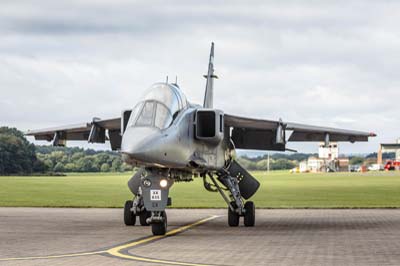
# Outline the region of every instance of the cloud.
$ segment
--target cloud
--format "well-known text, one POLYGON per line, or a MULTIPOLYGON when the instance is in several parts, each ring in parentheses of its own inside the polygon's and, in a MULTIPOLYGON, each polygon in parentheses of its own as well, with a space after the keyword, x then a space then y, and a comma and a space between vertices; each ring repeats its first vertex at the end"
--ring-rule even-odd
MULTIPOLYGON (((399 120, 396 116, 400 94, 398 77, 400 37, 397 27, 400 19, 396 12, 400 6, 397 1, 255 1, 251 4, 232 0, 229 5, 222 1, 151 1, 47 1, 39 3, 30 1, 1 1, 0 9, 0 122, 23 129, 43 127, 89 120, 94 116, 107 117, 118 116, 122 110, 133 106, 145 89, 155 82, 178 75, 179 82, 189 99, 195 102, 202 102, 205 82, 201 75, 206 71, 210 41, 216 41, 216 71, 221 78, 215 82, 216 106, 230 113, 273 119, 280 117, 284 120, 378 132, 380 136, 367 144, 343 145, 343 152, 359 152, 376 151, 378 143, 394 141, 399 135, 399 120)), ((301 144, 299 150, 316 151, 316 144, 301 144)))

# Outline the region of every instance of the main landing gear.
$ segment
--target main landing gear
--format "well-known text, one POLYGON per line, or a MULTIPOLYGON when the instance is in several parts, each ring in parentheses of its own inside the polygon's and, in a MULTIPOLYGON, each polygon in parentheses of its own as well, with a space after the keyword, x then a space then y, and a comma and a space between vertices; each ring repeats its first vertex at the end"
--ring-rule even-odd
POLYGON ((231 202, 228 208, 228 225, 232 227, 235 227, 239 225, 239 220, 242 215, 244 218, 244 225, 247 227, 251 227, 255 225, 255 205, 252 201, 248 201, 244 204, 244 208, 243 213, 241 216, 237 211, 236 212, 237 208, 235 202, 231 202))
POLYGON ((217 173, 217 180, 225 187, 222 188, 211 173, 207 173, 212 182, 216 190, 211 189, 210 183, 205 182, 206 189, 210 191, 218 191, 226 202, 228 206, 228 225, 232 227, 238 226, 239 224, 240 217, 243 217, 244 226, 251 227, 255 225, 255 203, 251 201, 244 202, 248 199, 258 190, 260 183, 237 163, 233 161, 227 171, 217 173), (229 191, 229 199, 228 197, 223 190, 229 191))
POLYGON ((239 224, 240 217, 244 217, 244 225, 247 227, 251 227, 255 225, 255 204, 251 201, 244 202, 243 198, 242 198, 238 184, 238 180, 228 175, 221 177, 220 175, 219 179, 226 187, 229 190, 230 194, 231 201, 229 201, 225 194, 214 178, 210 175, 211 180, 212 180, 220 193, 228 204, 228 225, 232 227, 238 226, 239 224))

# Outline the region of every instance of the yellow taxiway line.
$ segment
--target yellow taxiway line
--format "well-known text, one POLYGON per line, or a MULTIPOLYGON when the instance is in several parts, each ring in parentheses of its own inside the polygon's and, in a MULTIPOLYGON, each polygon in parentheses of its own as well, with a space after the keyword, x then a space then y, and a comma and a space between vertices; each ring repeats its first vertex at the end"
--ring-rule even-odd
POLYGON ((26 260, 45 259, 62 258, 73 257, 86 256, 90 255, 103 254, 107 252, 104 250, 100 251, 90 252, 78 253, 74 253, 57 255, 43 256, 38 256, 24 257, 6 258, 0 258, 0 261, 7 261, 26 260))
POLYGON ((178 228, 167 232, 165 235, 159 236, 154 236, 130 243, 112 248, 106 251, 109 254, 116 257, 133 260, 138 261, 155 263, 164 264, 176 265, 195 266, 204 266, 207 264, 202 264, 182 262, 173 261, 148 258, 139 257, 134 255, 121 253, 121 251, 131 248, 135 246, 143 244, 177 234, 184 231, 219 217, 220 216, 212 216, 207 218, 203 219, 191 224, 184 226, 178 228))
POLYGON ((0 258, 0 261, 32 260, 37 259, 51 259, 72 257, 87 256, 92 255, 107 254, 116 257, 130 260, 153 263, 165 264, 174 265, 197 266, 204 266, 207 264, 202 264, 182 262, 141 257, 137 256, 127 253, 122 253, 122 251, 125 251, 130 248, 140 245, 146 244, 150 242, 162 239, 166 237, 175 235, 182 232, 211 220, 218 218, 220 216, 211 216, 206 218, 205 218, 188 225, 182 226, 167 232, 165 235, 156 236, 152 236, 139 240, 129 243, 121 245, 105 250, 96 251, 92 252, 74 253, 57 255, 43 256, 20 257, 10 258, 0 258))

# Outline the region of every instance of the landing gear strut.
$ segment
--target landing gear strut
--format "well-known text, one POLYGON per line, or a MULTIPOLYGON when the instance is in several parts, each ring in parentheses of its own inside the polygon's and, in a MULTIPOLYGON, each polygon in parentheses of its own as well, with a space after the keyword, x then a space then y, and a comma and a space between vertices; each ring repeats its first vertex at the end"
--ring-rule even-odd
POLYGON ((218 180, 225 186, 230 193, 230 201, 220 186, 215 179, 212 174, 208 174, 214 185, 228 205, 228 226, 235 227, 239 225, 240 216, 244 216, 244 225, 247 227, 251 227, 255 225, 255 204, 251 201, 247 201, 245 204, 240 192, 239 183, 238 179, 231 176, 227 173, 222 174, 218 176, 218 180))
POLYGON ((147 219, 151 217, 151 212, 146 210, 145 208, 139 215, 140 224, 143 226, 147 226, 151 225, 147 222, 147 219))

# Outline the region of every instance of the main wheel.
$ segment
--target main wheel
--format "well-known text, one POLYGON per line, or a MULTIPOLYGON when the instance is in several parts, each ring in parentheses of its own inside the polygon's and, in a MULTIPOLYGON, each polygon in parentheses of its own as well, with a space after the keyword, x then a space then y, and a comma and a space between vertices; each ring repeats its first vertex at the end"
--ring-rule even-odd
POLYGON ((164 217, 164 221, 159 223, 153 223, 151 224, 152 228, 152 231, 153 235, 165 235, 167 228, 167 216, 165 211, 164 210, 161 214, 162 217, 164 217))
MULTIPOLYGON (((234 227, 239 225, 239 218, 240 218, 238 214, 234 211, 233 212, 229 206, 228 209, 228 222, 229 226, 234 227)), ((236 208, 236 204, 233 202, 231 202, 230 205, 235 208, 236 208)))
POLYGON ((244 208, 245 212, 244 217, 244 225, 248 227, 251 227, 255 225, 255 206, 253 202, 251 201, 249 201, 245 203, 244 208))
POLYGON ((140 224, 143 226, 147 226, 151 225, 147 223, 147 218, 150 218, 151 216, 151 212, 146 210, 145 208, 139 215, 140 224))
POLYGON ((130 226, 131 226, 135 225, 136 221, 136 216, 131 210, 131 209, 133 205, 133 201, 131 200, 129 200, 125 202, 124 211, 124 221, 125 225, 130 226))

